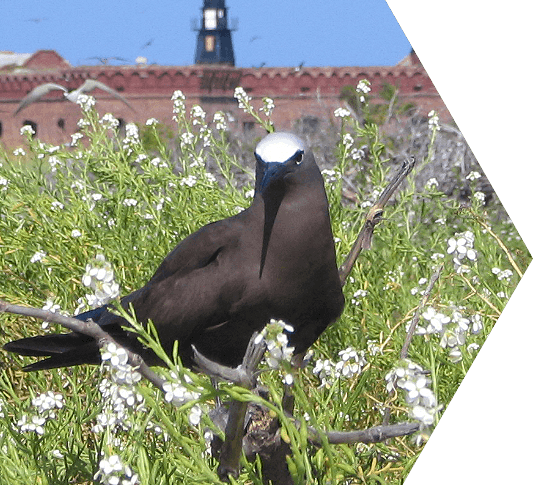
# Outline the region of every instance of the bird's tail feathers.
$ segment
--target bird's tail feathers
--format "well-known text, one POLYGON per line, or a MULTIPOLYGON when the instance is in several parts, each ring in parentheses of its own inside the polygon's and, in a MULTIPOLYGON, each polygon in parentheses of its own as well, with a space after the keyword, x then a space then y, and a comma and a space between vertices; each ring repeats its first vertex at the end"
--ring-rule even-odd
POLYGON ((24 367, 24 371, 32 371, 83 364, 96 364, 100 362, 100 353, 96 341, 90 337, 74 333, 68 334, 54 334, 25 338, 5 344, 4 350, 26 356, 45 357, 49 358, 24 367))

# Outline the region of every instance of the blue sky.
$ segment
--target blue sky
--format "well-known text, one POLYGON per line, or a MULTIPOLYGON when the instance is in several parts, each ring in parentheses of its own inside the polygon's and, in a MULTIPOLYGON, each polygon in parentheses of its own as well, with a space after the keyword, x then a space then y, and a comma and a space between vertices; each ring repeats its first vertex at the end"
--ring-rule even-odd
MULTIPOLYGON (((148 62, 163 65, 193 65, 197 33, 191 30, 191 22, 199 18, 203 0, 162 0, 138 2, 127 0, 48 1, 44 0, 2 0, 2 14, 0 18, 1 50, 28 53, 41 49, 53 49, 74 65, 99 63, 90 57, 121 57, 133 61, 139 55, 147 57, 148 62), (151 45, 141 48, 151 40, 151 45)), ((230 19, 238 19, 238 29, 232 34, 237 66, 245 67, 258 66, 264 62, 266 66, 294 66, 304 62, 306 66, 345 66, 394 65, 410 52, 410 45, 385 0, 333 0, 329 1, 273 0, 266 2, 251 2, 243 0, 226 0, 230 19)))

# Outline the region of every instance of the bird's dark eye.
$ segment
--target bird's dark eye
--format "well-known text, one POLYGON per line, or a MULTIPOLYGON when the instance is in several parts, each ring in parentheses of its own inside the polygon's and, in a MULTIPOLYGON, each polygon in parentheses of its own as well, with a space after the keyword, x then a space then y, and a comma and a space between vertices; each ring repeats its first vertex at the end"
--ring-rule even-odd
POLYGON ((294 160, 297 165, 301 164, 303 159, 304 152, 301 150, 294 156, 294 160))

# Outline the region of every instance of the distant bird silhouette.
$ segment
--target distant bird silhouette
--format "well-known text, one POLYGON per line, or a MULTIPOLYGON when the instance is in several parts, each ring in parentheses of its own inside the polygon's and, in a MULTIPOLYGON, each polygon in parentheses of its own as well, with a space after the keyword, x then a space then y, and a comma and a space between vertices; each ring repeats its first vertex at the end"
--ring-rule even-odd
POLYGON ((40 22, 44 21, 48 19, 44 17, 45 18, 33 18, 25 19, 25 21, 29 22, 38 23, 42 23, 40 22))
POLYGON ((115 60, 123 62, 130 62, 130 61, 124 58, 118 57, 103 57, 93 56, 86 59, 97 60, 98 60, 104 65, 108 65, 110 60, 115 60))
POLYGON ((152 44, 155 39, 153 38, 148 41, 142 46, 141 47, 140 49, 142 50, 152 45, 152 44))
POLYGON ((109 87, 103 83, 96 80, 87 80, 78 88, 70 92, 63 86, 53 83, 47 83, 36 87, 21 101, 13 115, 14 117, 16 115, 29 105, 37 101, 50 92, 54 90, 60 90, 64 92, 65 98, 67 100, 75 103, 80 95, 91 91, 98 88, 112 95, 126 104, 131 109, 135 111, 128 101, 115 90, 109 87))
MULTIPOLYGON (((336 261, 327 200, 322 177, 311 150, 297 137, 288 133, 274 133, 267 136, 258 144, 255 152, 256 164, 255 196, 251 206, 237 215, 205 226, 182 241, 164 260, 153 276, 144 287, 123 298, 121 303, 126 309, 132 304, 139 322, 153 321, 165 351, 171 356, 175 340, 179 341, 179 353, 185 365, 192 366, 192 344, 207 358, 227 366, 236 366, 241 363, 247 345, 254 331, 259 331, 271 318, 282 319, 295 328, 289 339, 297 354, 303 353, 342 312, 344 301, 336 261)), ((100 362, 100 354, 96 343, 92 338, 75 333, 26 338, 6 344, 3 349, 23 355, 50 357, 27 366, 26 371, 100 362)), ((78 316, 82 321, 91 318, 124 346, 141 354, 149 365, 159 364, 152 354, 142 347, 134 336, 120 328, 127 323, 104 306, 78 316)))

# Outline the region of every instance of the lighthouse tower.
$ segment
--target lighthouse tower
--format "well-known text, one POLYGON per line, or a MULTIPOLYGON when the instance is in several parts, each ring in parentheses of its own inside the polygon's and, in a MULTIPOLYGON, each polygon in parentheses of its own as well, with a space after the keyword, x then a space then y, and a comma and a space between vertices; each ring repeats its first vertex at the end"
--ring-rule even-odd
POLYGON ((224 0, 204 0, 202 11, 201 27, 197 29, 198 33, 195 60, 195 64, 221 64, 235 66, 235 61, 231 35, 231 30, 228 25, 227 15, 227 11, 224 0))

